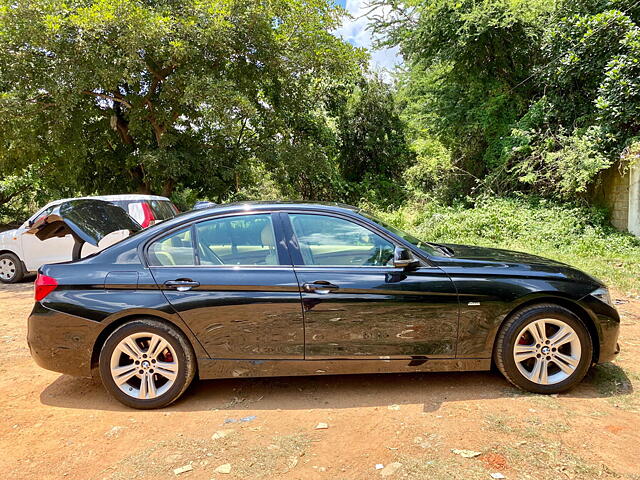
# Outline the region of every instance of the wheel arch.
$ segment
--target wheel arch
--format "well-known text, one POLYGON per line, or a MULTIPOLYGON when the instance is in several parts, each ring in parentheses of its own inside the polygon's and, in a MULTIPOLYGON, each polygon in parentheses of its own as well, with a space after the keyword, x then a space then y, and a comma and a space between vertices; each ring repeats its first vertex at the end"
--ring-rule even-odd
POLYGON ((197 371, 198 346, 193 343, 198 341, 193 338, 192 334, 171 320, 158 315, 143 313, 132 313, 118 318, 109 323, 97 336, 93 346, 91 357, 91 367, 92 371, 98 367, 100 352, 108 337, 116 330, 123 325, 133 321, 146 319, 155 320, 166 324, 180 331, 187 339, 193 351, 196 358, 196 375, 197 371))
MULTIPOLYGON (((599 357, 600 343, 598 329, 593 319, 583 307, 577 303, 567 298, 550 295, 533 298, 520 303, 507 313, 496 330, 496 334, 493 341, 493 351, 495 354, 496 343, 499 337, 499 334, 505 323, 517 313, 526 308, 540 304, 554 304, 567 309, 577 316, 585 325, 591 338, 593 347, 593 355, 592 362, 596 362, 599 357)), ((494 355, 492 355, 492 365, 494 361, 494 355)))

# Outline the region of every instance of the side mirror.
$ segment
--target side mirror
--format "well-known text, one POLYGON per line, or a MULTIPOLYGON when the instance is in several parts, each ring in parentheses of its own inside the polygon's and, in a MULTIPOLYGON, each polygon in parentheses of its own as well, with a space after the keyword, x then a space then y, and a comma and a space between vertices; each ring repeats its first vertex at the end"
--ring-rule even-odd
POLYGON ((407 269, 414 268, 419 266, 419 261, 415 258, 410 250, 406 248, 402 247, 396 247, 394 253, 394 258, 393 263, 394 267, 407 269))

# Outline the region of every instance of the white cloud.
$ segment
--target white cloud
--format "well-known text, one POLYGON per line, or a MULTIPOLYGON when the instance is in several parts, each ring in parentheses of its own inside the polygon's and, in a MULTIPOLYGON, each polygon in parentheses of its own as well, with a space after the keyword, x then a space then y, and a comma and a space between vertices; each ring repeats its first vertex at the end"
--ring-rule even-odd
POLYGON ((350 13, 353 18, 345 20, 343 24, 335 33, 355 46, 369 49, 371 53, 371 64, 374 70, 391 71, 394 67, 402 62, 402 58, 397 47, 376 50, 372 50, 373 40, 372 34, 367 28, 368 24, 370 20, 369 16, 371 8, 367 6, 367 0, 346 0, 346 4, 344 8, 350 13))

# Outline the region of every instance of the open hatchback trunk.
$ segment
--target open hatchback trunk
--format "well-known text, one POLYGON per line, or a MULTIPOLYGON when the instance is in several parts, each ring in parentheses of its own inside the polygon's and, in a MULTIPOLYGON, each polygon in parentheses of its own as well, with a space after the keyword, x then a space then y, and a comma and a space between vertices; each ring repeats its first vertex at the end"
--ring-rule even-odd
POLYGON ((92 199, 79 199, 77 200, 70 200, 55 206, 52 210, 34 220, 29 226, 27 233, 33 234, 41 241, 56 237, 62 237, 71 234, 75 241, 72 258, 75 259, 80 258, 80 252, 85 242, 97 248, 102 239, 115 232, 122 232, 121 239, 143 228, 121 208, 105 201, 92 199))

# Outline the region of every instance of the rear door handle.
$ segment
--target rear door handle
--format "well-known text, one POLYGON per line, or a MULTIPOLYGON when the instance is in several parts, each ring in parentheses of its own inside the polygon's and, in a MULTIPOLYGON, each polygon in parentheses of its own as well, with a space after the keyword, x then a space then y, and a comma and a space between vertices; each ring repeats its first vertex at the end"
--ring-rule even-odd
POLYGON ((165 286, 170 289, 174 289, 181 292, 190 290, 192 288, 200 286, 200 284, 198 281, 194 281, 190 279, 179 279, 175 280, 169 280, 164 283, 165 286))
POLYGON ((303 290, 308 293, 327 294, 334 290, 338 290, 339 286, 326 281, 316 281, 312 283, 303 283, 303 290))

